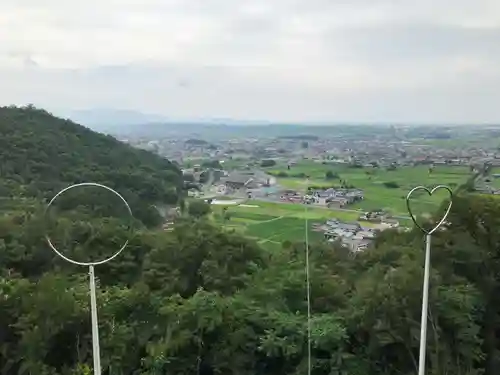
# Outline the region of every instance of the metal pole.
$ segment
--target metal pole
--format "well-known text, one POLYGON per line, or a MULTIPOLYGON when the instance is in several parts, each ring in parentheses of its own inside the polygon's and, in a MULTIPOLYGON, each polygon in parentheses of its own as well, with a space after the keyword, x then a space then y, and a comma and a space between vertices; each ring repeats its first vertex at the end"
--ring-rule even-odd
POLYGON ((419 186, 412 189, 408 194, 406 198, 406 203, 408 212, 414 224, 418 228, 426 235, 425 240, 425 254, 424 275, 422 297, 421 323, 419 361, 418 375, 425 375, 426 355, 427 327, 428 319, 428 297, 429 289, 430 267, 431 239, 431 235, 444 224, 452 206, 453 200, 453 193, 451 189, 444 185, 439 185, 430 190, 424 186, 419 186), (415 216, 411 207, 410 201, 412 194, 418 191, 426 192, 430 196, 438 190, 444 190, 448 192, 449 196, 449 201, 447 209, 439 222, 431 229, 427 229, 420 225, 415 216))
POLYGON ((305 211, 306 215, 305 216, 305 242, 306 250, 305 248, 306 256, 306 277, 307 309, 307 336, 308 358, 308 369, 307 374, 311 375, 311 307, 310 284, 309 259, 309 247, 308 224, 308 215, 307 217, 308 209, 306 203, 305 211))
MULTIPOLYGON (((99 343, 98 324, 97 311, 96 292, 94 266, 106 263, 114 259, 127 247, 129 240, 127 239, 120 249, 107 258, 98 261, 88 262, 77 261, 65 255, 56 248, 47 233, 46 236, 46 240, 50 248, 61 258, 70 263, 82 266, 89 266, 89 281, 90 291, 91 313, 92 342, 93 352, 94 375, 101 375, 100 352, 99 343)), ((45 216, 47 216, 50 208, 57 198, 65 192, 78 187, 90 186, 102 188, 116 195, 125 205, 131 220, 133 219, 133 215, 129 205, 127 202, 118 192, 111 188, 101 184, 89 182, 72 185, 63 189, 56 194, 47 205, 45 212, 45 216)), ((128 227, 131 231, 131 226, 128 227)))
POLYGON ((426 348, 427 334, 428 312, 428 297, 429 289, 430 267, 431 235, 427 234, 425 239, 426 247, 425 255, 424 276, 422 298, 421 322, 420 343, 419 364, 418 375, 425 375, 426 348))
POLYGON ((99 343, 98 324, 97 313, 96 292, 95 281, 94 266, 90 264, 89 268, 90 288, 91 312, 92 340, 93 350, 94 375, 101 375, 100 354, 99 343))

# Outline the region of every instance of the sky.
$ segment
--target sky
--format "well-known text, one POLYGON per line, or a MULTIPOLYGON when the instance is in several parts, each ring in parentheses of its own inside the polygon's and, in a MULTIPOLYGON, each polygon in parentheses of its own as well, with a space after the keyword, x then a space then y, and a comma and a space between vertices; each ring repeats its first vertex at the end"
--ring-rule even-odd
POLYGON ((247 120, 334 122, 500 123, 500 1, 495 0, 108 0, 0 0, 0 105, 32 103, 55 112, 100 108, 132 110, 161 115, 173 119, 228 118, 247 120))

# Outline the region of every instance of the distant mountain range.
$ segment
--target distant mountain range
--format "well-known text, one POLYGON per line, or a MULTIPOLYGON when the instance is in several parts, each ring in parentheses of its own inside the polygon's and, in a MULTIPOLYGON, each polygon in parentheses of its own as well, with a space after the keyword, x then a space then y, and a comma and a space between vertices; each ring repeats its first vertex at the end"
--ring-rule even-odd
MULTIPOLYGON (((258 120, 238 120, 227 118, 207 118, 175 119, 162 115, 146 113, 140 111, 103 108, 76 110, 67 112, 53 111, 58 115, 66 117, 95 131, 122 137, 139 137, 158 138, 175 135, 183 135, 198 136, 209 139, 216 139, 220 137, 235 136, 241 137, 274 136, 314 134, 319 136, 323 135, 342 132, 353 133, 380 132, 382 128, 388 128, 390 124, 359 124, 344 122, 316 123, 289 123, 258 120)), ((443 124, 437 125, 413 125, 433 128, 452 126, 443 124)), ((412 125, 408 124, 393 124, 405 127, 412 125)))
POLYGON ((138 111, 131 110, 109 109, 101 108, 99 109, 76 110, 62 114, 67 118, 91 128, 103 129, 128 126, 132 125, 155 124, 161 123, 167 125, 178 125, 188 123, 220 125, 266 125, 271 122, 257 120, 253 121, 228 119, 229 118, 201 118, 185 119, 181 120, 177 119, 172 119, 162 115, 146 113, 138 111))
POLYGON ((92 128, 103 128, 121 126, 134 125, 155 122, 167 122, 169 118, 159 115, 151 114, 147 114, 139 111, 127 110, 101 109, 92 109, 88 110, 81 110, 71 111, 65 116, 76 122, 92 128))
POLYGON ((129 110, 103 109, 91 109, 87 110, 77 110, 64 113, 56 111, 56 113, 96 131, 113 135, 130 136, 160 137, 170 135, 188 134, 209 136, 215 136, 232 134, 252 136, 262 132, 262 126, 282 129, 278 133, 283 132, 287 133, 293 128, 299 129, 303 132, 306 124, 295 125, 258 120, 253 121, 245 120, 237 120, 225 118, 205 118, 177 120, 160 115, 143 113, 139 111, 129 110), (261 129, 256 132, 256 128, 261 129))

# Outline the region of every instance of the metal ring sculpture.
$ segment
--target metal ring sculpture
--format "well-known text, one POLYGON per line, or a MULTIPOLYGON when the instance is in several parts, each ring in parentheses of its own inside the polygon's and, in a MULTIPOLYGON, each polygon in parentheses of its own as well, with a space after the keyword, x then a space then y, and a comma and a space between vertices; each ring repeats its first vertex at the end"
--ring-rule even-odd
MULTIPOLYGON (((118 192, 111 188, 101 184, 90 182, 86 182, 72 185, 63 189, 56 194, 51 200, 48 204, 45 211, 45 215, 47 215, 48 211, 57 198, 66 192, 72 189, 84 186, 92 186, 102 188, 107 190, 119 197, 126 207, 131 219, 133 218, 132 212, 130 207, 128 203, 118 192)), ((50 247, 58 256, 67 261, 74 264, 84 266, 94 266, 98 265, 103 264, 115 258, 127 247, 129 240, 127 239, 117 252, 111 256, 103 260, 91 262, 82 262, 74 260, 66 256, 59 251, 52 242, 49 236, 45 234, 46 240, 50 247)))

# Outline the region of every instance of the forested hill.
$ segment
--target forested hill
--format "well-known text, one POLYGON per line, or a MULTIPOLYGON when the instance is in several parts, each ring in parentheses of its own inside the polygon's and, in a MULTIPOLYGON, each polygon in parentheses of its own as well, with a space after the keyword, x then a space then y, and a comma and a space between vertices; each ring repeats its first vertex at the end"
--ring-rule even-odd
POLYGON ((167 160, 146 151, 135 149, 118 141, 112 137, 97 133, 73 122, 55 117, 43 110, 29 106, 24 108, 10 107, 0 107, 0 197, 32 197, 42 199, 50 198, 62 188, 74 183, 85 182, 98 182, 116 189, 128 200, 142 220, 151 222, 155 221, 153 209, 143 209, 155 203, 176 203, 182 180, 180 170, 167 160))
MULTIPOLYGON (((161 374, 198 375, 306 375, 310 362, 312 375, 412 375, 417 373, 424 255, 421 231, 400 232, 389 229, 377 237, 373 249, 354 255, 344 248, 314 243, 308 248, 311 298, 310 311, 306 301, 305 248, 303 243, 287 244, 270 252, 252 241, 213 225, 209 219, 182 216, 171 231, 140 230, 135 234, 126 250, 112 262, 96 267, 99 291, 97 296, 102 375, 157 375, 161 374), (309 310, 311 332, 307 329, 309 310)), ((43 236, 43 217, 32 216, 29 220, 0 216, 0 374, 47 375, 91 375, 93 362, 87 274, 84 267, 76 268, 58 259, 46 246, 43 236)), ((500 199, 464 194, 456 195, 445 230, 433 234, 430 279, 426 375, 498 375, 500 340, 499 326, 500 316, 500 199)), ((124 241, 126 232, 116 232, 117 241, 124 241)), ((115 228, 104 224, 104 235, 115 228)))

